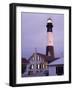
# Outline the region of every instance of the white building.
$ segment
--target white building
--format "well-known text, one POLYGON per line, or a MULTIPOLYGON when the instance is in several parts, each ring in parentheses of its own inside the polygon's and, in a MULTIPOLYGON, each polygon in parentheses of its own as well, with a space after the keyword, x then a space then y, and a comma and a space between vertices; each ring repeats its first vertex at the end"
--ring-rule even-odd
POLYGON ((59 58, 61 59, 58 59, 50 63, 49 64, 49 76, 59 75, 63 75, 64 73, 64 58, 59 58))

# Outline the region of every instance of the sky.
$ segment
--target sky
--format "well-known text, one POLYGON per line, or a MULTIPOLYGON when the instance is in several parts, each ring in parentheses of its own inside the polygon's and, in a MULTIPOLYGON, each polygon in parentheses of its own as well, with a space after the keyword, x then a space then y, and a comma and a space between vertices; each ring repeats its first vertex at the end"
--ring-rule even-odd
POLYGON ((53 26, 54 42, 54 49, 55 55, 56 57, 61 56, 63 56, 64 52, 64 16, 63 14, 59 14, 45 13, 31 13, 27 12, 26 14, 26 12, 22 12, 21 15, 21 56, 28 59, 35 51, 35 47, 37 50, 37 52, 44 54, 46 54, 47 38, 47 27, 46 29, 47 19, 50 18, 51 18, 53 22, 53 26))

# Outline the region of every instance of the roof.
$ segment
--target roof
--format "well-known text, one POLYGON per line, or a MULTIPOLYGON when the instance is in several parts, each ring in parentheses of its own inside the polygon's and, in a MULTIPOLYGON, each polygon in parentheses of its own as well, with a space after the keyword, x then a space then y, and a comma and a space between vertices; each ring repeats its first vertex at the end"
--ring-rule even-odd
POLYGON ((64 57, 60 58, 48 64, 51 65, 59 65, 64 64, 64 58, 62 58, 64 57))
MULTIPOLYGON (((46 62, 50 63, 58 59, 59 59, 59 57, 55 58, 52 58, 49 56, 44 55, 46 54, 36 53, 36 55, 38 55, 42 57, 45 61, 46 62)), ((34 55, 35 53, 33 53, 33 55, 27 60, 31 60, 31 59, 34 55)))
POLYGON ((49 17, 47 21, 49 22, 47 23, 52 23, 52 19, 50 18, 49 17))
POLYGON ((22 58, 22 64, 28 64, 29 62, 26 58, 22 58))

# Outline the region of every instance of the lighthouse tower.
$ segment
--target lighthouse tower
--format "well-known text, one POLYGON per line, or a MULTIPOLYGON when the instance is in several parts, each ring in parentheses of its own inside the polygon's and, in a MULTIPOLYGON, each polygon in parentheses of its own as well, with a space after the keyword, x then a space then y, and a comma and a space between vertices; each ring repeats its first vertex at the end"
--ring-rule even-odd
POLYGON ((53 23, 51 18, 50 17, 47 21, 47 26, 46 24, 47 30, 47 43, 46 52, 46 56, 48 56, 52 58, 54 58, 54 45, 53 40, 54 40, 53 36, 53 32, 52 27, 53 29, 53 23))

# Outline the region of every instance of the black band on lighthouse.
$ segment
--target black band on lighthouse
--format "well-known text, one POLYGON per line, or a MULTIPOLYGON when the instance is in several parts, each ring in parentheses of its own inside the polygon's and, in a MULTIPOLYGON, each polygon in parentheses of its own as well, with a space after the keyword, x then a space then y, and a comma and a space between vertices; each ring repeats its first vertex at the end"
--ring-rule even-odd
POLYGON ((54 47, 52 46, 47 46, 46 49, 46 56, 51 56, 49 57, 54 58, 54 47))
POLYGON ((47 32, 52 32, 52 27, 53 27, 52 23, 47 23, 46 28, 47 26, 47 32))

